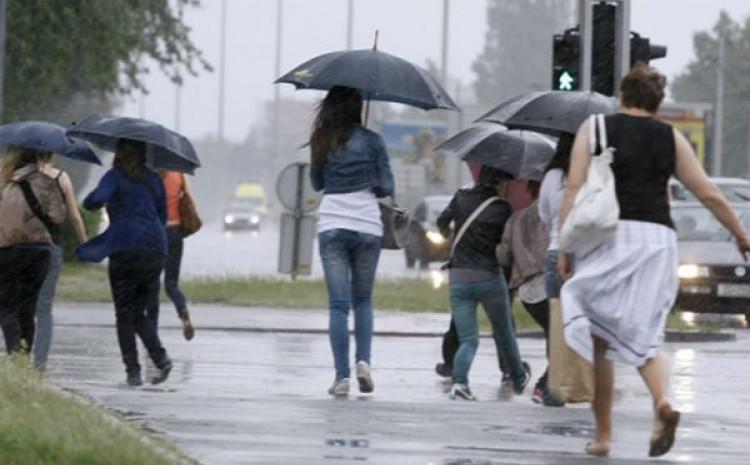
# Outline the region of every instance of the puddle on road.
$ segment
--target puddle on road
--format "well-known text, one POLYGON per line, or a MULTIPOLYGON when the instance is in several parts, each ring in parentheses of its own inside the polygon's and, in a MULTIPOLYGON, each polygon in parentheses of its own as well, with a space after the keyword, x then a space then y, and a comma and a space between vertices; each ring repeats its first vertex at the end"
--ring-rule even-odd
POLYGON ((322 456, 326 460, 341 460, 363 462, 369 459, 363 454, 363 449, 370 449, 370 443, 368 439, 340 437, 325 439, 325 445, 330 448, 337 450, 337 453, 327 453, 322 456))
POLYGON ((579 438, 591 438, 594 434, 594 428, 592 424, 584 421, 572 421, 574 422, 558 423, 543 423, 537 426, 524 430, 525 433, 557 436, 579 438))

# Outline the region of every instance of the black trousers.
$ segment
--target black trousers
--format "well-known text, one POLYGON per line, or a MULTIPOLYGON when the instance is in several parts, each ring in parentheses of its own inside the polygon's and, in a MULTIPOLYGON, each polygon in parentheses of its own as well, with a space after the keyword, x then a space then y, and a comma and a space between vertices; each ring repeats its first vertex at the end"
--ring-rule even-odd
POLYGON ((9 247, 0 249, 0 321, 5 341, 6 349, 9 354, 22 350, 27 353, 31 350, 34 339, 36 302, 50 265, 50 251, 43 248, 31 248, 9 247))
MULTIPOLYGON (((543 329, 545 337, 545 346, 547 357, 549 357, 549 301, 546 299, 538 303, 530 303, 522 302, 523 306, 529 314, 542 329, 543 329)), ((548 367, 537 382, 536 386, 546 390, 548 374, 548 367)))
POLYGON ((164 264, 164 256, 154 253, 135 251, 128 251, 112 255, 109 260, 109 277, 115 308, 117 332, 122 359, 128 373, 140 373, 136 340, 136 335, 141 339, 155 365, 162 368, 169 360, 158 336, 158 329, 148 318, 146 314, 147 305, 158 296, 160 287, 160 277, 164 264))
MULTIPOLYGON (((175 306, 178 316, 180 317, 187 311, 187 305, 185 297, 179 286, 181 263, 183 254, 184 234, 181 228, 176 226, 168 226, 166 230, 168 242, 168 254, 165 260, 164 269, 164 284, 166 293, 175 306)), ((158 324, 160 308, 159 296, 157 292, 156 298, 149 303, 147 310, 148 317, 154 324, 158 324)))

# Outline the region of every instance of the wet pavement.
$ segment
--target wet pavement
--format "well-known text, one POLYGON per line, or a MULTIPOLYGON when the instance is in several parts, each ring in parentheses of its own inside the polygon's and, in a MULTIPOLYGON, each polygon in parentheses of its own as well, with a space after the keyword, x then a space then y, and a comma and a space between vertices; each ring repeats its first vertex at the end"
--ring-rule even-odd
MULTIPOLYGON (((166 384, 133 389, 121 385, 124 377, 116 343, 111 306, 66 304, 56 308, 57 327, 50 364, 52 380, 118 411, 165 436, 193 458, 210 465, 269 464, 346 464, 350 463, 464 465, 609 463, 616 464, 657 463, 748 464, 744 447, 750 434, 750 424, 743 411, 750 401, 746 360, 750 354, 750 332, 738 328, 735 343, 669 344, 666 350, 672 361, 672 392, 677 406, 685 413, 674 452, 657 461, 645 458, 651 421, 646 389, 633 369, 618 366, 616 401, 616 438, 610 459, 589 458, 581 453, 592 431, 591 413, 586 405, 563 408, 544 408, 530 402, 530 388, 524 396, 512 396, 500 391, 493 344, 483 339, 472 372, 472 386, 479 402, 450 401, 446 393, 448 387, 432 371, 440 353, 439 337, 375 337, 373 373, 376 388, 373 395, 360 395, 355 389, 348 400, 331 399, 325 392, 334 377, 328 341, 325 335, 266 330, 315 329, 326 323, 325 311, 250 309, 205 306, 192 309, 199 326, 195 341, 183 341, 174 312, 164 307, 161 336, 176 366, 166 384)), ((376 330, 387 332, 403 331, 429 334, 447 327, 448 315, 383 312, 376 317, 376 330)), ((544 369, 544 346, 542 340, 522 339, 519 343, 523 356, 530 362, 536 378, 544 369)))

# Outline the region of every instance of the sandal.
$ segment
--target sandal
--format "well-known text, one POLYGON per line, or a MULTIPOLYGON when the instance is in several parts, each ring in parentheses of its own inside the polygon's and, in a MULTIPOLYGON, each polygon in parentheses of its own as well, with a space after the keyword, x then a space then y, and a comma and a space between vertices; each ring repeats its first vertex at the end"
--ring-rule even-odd
POLYGON ((610 450, 609 444, 603 443, 595 443, 587 443, 585 449, 586 454, 599 457, 608 457, 610 450))
POLYGON ((680 412, 672 409, 668 403, 660 406, 657 412, 658 418, 663 425, 657 435, 650 440, 649 457, 657 457, 666 454, 672 447, 674 443, 676 430, 680 419, 680 412))

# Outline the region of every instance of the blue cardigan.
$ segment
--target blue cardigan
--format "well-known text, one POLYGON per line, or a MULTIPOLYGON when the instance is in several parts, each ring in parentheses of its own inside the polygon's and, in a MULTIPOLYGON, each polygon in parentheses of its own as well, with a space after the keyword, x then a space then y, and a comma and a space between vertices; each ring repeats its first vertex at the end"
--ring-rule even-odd
POLYGON ((112 168, 104 175, 99 184, 84 200, 83 207, 89 210, 95 210, 106 207, 110 223, 106 231, 78 247, 76 254, 80 260, 98 262, 116 253, 130 251, 150 252, 163 255, 167 254, 167 242, 165 230, 167 215, 166 194, 162 180, 155 172, 148 171, 145 180, 141 182, 129 178, 118 168, 112 168))

